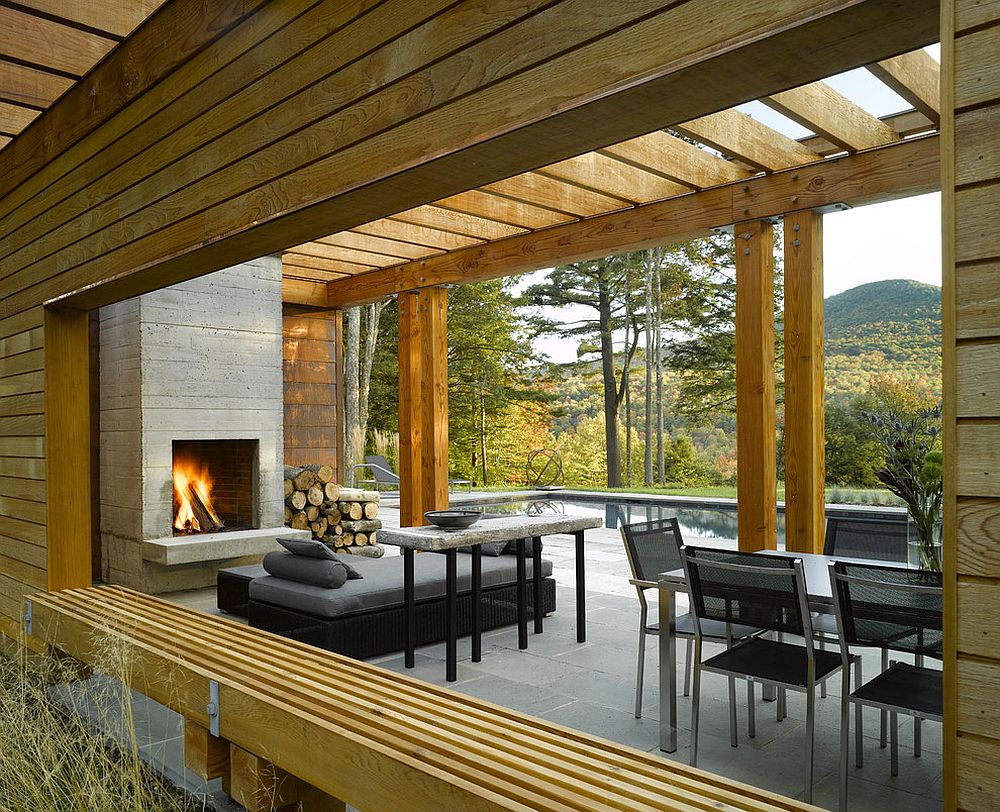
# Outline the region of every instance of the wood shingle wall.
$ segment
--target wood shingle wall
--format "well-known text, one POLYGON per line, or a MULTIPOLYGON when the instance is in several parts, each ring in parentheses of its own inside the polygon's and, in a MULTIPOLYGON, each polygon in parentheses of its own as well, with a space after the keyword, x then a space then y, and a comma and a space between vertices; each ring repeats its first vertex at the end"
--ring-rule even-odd
POLYGON ((944 286, 943 291, 947 474, 946 482, 947 608, 951 620, 946 647, 946 721, 946 808, 1000 809, 1000 614, 1000 137, 1000 3, 983 0, 947 0, 943 5, 942 35, 943 73, 942 180, 944 223, 944 286))

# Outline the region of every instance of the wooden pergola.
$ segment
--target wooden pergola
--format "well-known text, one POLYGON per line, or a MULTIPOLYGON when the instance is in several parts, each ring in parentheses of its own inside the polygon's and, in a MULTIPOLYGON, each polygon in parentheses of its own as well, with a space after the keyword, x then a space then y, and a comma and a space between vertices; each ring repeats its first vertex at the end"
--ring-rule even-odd
POLYGON ((90 584, 88 310, 264 255, 283 254, 285 301, 325 311, 399 294, 404 518, 447 501, 446 287, 699 236, 734 225, 737 244, 737 348, 741 546, 773 547, 775 527, 771 222, 785 219, 789 546, 815 550, 822 529, 822 212, 942 189, 944 197, 944 313, 947 591, 945 773, 946 807, 979 808, 1000 805, 1000 784, 992 767, 1000 748, 992 707, 1000 707, 1000 650, 992 630, 993 609, 1000 601, 1000 392, 1000 306, 1000 158, 994 134, 1000 118, 1000 7, 982 0, 774 0, 736 3, 555 0, 514 3, 235 0, 217 5, 193 0, 123 4, 22 0, 0 6, 0 31, 16 33, 0 56, 0 154, 0 631, 15 638, 22 594, 90 584), (822 80, 863 66, 911 103, 914 109, 880 121, 822 80), (816 134, 795 142, 733 108, 757 99, 816 134), (941 67, 921 49, 941 40, 941 67))

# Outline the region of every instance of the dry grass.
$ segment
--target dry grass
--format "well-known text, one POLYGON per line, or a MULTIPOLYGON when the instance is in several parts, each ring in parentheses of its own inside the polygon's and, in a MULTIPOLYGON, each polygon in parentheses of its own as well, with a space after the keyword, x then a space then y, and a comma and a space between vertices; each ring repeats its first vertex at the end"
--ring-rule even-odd
POLYGON ((119 680, 127 666, 115 652, 109 652, 109 667, 101 667, 116 679, 92 679, 80 682, 78 671, 56 660, 36 658, 17 661, 0 656, 0 812, 190 812, 197 808, 188 797, 153 774, 141 761, 129 693, 119 680), (56 702, 55 691, 63 700, 56 702))

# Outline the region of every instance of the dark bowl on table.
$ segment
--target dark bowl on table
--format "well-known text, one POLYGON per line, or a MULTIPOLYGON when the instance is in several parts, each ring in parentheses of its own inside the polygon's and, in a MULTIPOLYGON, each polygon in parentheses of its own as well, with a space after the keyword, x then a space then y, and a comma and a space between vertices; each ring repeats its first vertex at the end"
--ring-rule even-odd
POLYGON ((471 510, 449 509, 447 510, 437 510, 424 512, 424 517, 433 524, 443 529, 455 530, 468 528, 482 517, 482 512, 471 510))

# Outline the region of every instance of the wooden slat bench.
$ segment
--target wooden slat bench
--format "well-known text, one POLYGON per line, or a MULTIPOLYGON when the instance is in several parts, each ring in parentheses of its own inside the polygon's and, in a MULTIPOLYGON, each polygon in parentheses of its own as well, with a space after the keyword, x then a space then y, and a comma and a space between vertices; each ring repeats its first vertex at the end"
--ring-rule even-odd
POLYGON ((220 776, 235 799, 252 809, 343 810, 345 802, 365 812, 384 810, 551 810, 646 811, 668 810, 807 810, 808 805, 382 669, 125 589, 98 587, 31 596, 31 634, 46 644, 83 662, 93 662, 111 638, 128 651, 131 686, 186 717, 186 760, 206 778, 220 776), (209 705, 213 681, 218 687, 217 735, 212 735, 209 705))

